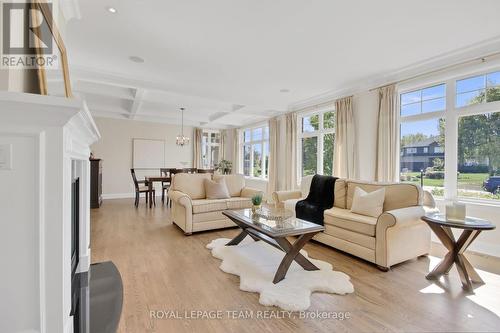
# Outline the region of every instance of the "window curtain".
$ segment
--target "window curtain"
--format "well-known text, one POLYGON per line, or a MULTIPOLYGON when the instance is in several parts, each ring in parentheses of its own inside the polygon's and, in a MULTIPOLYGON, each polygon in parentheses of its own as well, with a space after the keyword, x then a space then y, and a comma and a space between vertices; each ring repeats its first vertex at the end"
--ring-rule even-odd
POLYGON ((297 188, 297 113, 290 113, 286 115, 285 124, 285 141, 284 145, 285 149, 284 167, 285 173, 285 188, 289 190, 297 188))
POLYGON ((231 133, 232 139, 231 141, 233 146, 232 147, 232 173, 235 174, 239 173, 240 167, 239 168, 240 154, 240 137, 239 130, 237 129, 230 129, 231 133))
POLYGON ((355 125, 353 113, 352 95, 351 97, 342 98, 335 101, 336 111, 336 125, 335 138, 334 161, 334 175, 343 178, 356 178, 357 174, 356 166, 357 164, 355 146, 355 139, 356 135, 355 130, 355 125))
POLYGON ((378 121, 377 140, 376 171, 375 176, 377 181, 381 181, 390 182, 397 181, 397 168, 398 150, 399 136, 398 115, 395 89, 395 85, 379 88, 379 104, 378 121))
POLYGON ((228 136, 227 130, 221 130, 220 133, 220 144, 219 148, 220 150, 219 152, 220 156, 219 161, 226 159, 226 155, 225 150, 226 142, 227 134, 228 136))
POLYGON ((278 121, 277 117, 273 117, 275 118, 270 119, 268 124, 269 126, 269 159, 268 182, 267 186, 268 198, 271 198, 274 191, 278 190, 278 148, 279 140, 278 125, 278 121))
POLYGON ((194 129, 193 152, 193 168, 201 168, 202 166, 201 156, 202 150, 201 144, 202 142, 202 129, 200 128, 196 128, 194 129))

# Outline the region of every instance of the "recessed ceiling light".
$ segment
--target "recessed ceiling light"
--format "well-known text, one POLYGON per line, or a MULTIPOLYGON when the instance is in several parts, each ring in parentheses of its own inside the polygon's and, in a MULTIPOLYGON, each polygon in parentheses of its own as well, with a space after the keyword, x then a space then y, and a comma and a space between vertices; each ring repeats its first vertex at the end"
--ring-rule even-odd
POLYGON ((281 89, 280 90, 281 93, 286 93, 290 92, 290 90, 285 88, 281 89))
POLYGON ((145 60, 142 58, 138 56, 130 56, 129 59, 130 60, 133 62, 138 63, 144 63, 145 60))
POLYGON ((117 13, 117 9, 113 7, 107 7, 108 12, 113 13, 113 14, 117 13))

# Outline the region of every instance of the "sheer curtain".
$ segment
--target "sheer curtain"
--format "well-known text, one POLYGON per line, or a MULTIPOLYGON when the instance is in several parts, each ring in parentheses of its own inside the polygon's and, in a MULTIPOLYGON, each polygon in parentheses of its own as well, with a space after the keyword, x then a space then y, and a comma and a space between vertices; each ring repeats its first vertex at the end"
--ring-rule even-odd
POLYGON ((295 189, 297 186, 297 114, 294 112, 286 115, 285 124, 285 142, 284 146, 285 150, 284 166, 285 174, 285 189, 295 189))
POLYGON ((279 140, 278 125, 278 121, 277 116, 273 118, 268 121, 269 129, 269 162, 268 179, 267 190, 268 194, 268 198, 272 198, 271 194, 278 189, 278 148, 279 140))
POLYGON ((194 130, 193 151, 193 168, 201 168, 202 166, 201 155, 202 151, 201 147, 202 139, 202 129, 200 128, 195 128, 194 130))
POLYGON ((238 129, 231 129, 232 133, 232 173, 235 174, 239 173, 240 150, 240 134, 238 129))
POLYGON ((395 85, 379 88, 379 108, 378 119, 376 167, 375 177, 377 181, 383 181, 388 182, 397 181, 397 167, 398 151, 399 137, 398 114, 396 98, 395 85))
POLYGON ((221 130, 220 133, 220 143, 219 152, 220 156, 219 161, 226 159, 226 151, 225 153, 227 134, 228 136, 228 131, 226 130, 221 130))
POLYGON ((334 161, 334 175, 343 178, 356 178, 357 174, 357 160, 355 148, 356 147, 355 140, 356 135, 355 130, 355 125, 353 113, 352 96, 348 97, 335 100, 336 112, 336 125, 335 138, 334 161))

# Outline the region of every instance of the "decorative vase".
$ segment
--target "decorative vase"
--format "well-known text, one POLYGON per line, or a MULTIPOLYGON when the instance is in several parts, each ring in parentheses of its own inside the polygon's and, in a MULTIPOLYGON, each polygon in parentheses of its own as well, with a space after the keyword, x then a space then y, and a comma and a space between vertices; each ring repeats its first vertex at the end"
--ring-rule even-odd
POLYGON ((254 213, 259 209, 261 208, 261 205, 253 205, 252 208, 252 213, 254 213))

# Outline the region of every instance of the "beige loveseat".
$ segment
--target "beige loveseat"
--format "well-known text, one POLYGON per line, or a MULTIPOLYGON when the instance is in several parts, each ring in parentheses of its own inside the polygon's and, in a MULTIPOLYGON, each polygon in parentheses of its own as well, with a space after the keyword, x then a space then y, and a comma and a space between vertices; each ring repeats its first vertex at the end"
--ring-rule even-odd
MULTIPOLYGON (((419 218, 428 210, 435 210, 435 204, 428 192, 425 196, 427 201, 424 209, 424 194, 420 186, 402 183, 373 183, 342 179, 338 179, 335 184, 334 195, 335 195, 334 206, 324 212, 324 221, 325 231, 316 235, 314 239, 318 241, 376 264, 381 270, 387 270, 391 266, 422 255, 428 254, 430 250, 431 232, 427 225, 419 218), (382 214, 377 217, 365 216, 350 212, 354 193, 356 186, 367 192, 370 192, 385 187, 385 199, 382 214)), ((288 200, 297 200, 302 191, 280 191, 273 193, 273 199, 277 206, 294 207, 294 202, 288 200)))
POLYGON ((261 191, 245 187, 245 180, 243 175, 225 175, 195 174, 179 173, 174 176, 171 187, 168 193, 168 197, 172 200, 172 210, 173 222, 181 228, 187 236, 194 232, 235 226, 235 224, 222 214, 222 211, 229 209, 238 209, 249 208, 252 206, 251 197, 261 191), (217 181, 219 177, 224 177, 231 197, 226 199, 207 199, 205 191, 204 179, 213 179, 217 181))

